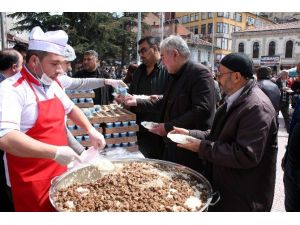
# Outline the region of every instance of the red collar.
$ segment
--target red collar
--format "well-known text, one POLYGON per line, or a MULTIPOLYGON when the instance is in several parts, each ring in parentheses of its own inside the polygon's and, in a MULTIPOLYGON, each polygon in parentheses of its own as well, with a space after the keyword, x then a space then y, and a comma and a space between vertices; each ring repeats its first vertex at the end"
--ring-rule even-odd
POLYGON ((26 80, 38 86, 41 86, 41 84, 28 70, 25 66, 24 66, 21 71, 22 76, 24 76, 26 80))

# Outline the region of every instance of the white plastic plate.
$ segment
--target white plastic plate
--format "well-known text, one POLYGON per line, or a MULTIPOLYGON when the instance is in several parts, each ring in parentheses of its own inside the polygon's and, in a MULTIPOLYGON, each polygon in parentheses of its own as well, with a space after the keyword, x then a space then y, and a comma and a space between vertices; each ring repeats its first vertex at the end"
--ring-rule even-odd
POLYGON ((158 125, 158 123, 152 122, 144 121, 140 123, 142 124, 141 125, 145 127, 146 129, 150 129, 154 127, 156 125, 158 125))
POLYGON ((195 138, 187 135, 181 134, 170 134, 170 133, 166 136, 174 142, 181 144, 185 144, 189 143, 188 139, 197 139, 195 138))

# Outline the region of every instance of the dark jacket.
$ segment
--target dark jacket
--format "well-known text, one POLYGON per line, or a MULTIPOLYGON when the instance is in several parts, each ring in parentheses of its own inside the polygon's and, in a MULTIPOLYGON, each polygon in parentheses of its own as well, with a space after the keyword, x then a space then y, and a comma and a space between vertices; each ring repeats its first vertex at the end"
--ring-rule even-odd
POLYGON ((273 202, 276 170, 277 144, 277 132, 276 113, 269 99, 256 84, 256 81, 250 80, 246 85, 238 99, 232 104, 227 113, 220 114, 218 108, 211 132, 198 132, 190 131, 190 135, 203 139, 198 154, 200 158, 207 160, 212 163, 211 175, 209 178, 215 191, 219 191, 221 197, 220 202, 210 209, 213 211, 270 211, 273 202), (224 122, 220 122, 223 116, 224 122))
MULTIPOLYGON (((94 89, 95 94, 95 98, 93 99, 94 103, 95 104, 102 105, 106 105, 110 104, 113 100, 113 95, 112 97, 113 89, 111 86, 105 86, 100 88, 94 89)), ((99 68, 98 67, 95 71, 91 72, 90 72, 83 70, 77 72, 73 77, 76 78, 104 78, 108 79, 110 78, 108 73, 104 71, 99 68)))
POLYGON ((280 108, 280 94, 281 96, 280 90, 276 84, 269 79, 262 79, 258 81, 257 82, 258 85, 264 93, 270 98, 272 104, 276 111, 277 112, 279 112, 280 108))
MULTIPOLYGON (((183 65, 179 72, 176 74, 169 75, 171 78, 168 84, 168 87, 162 99, 154 103, 150 101, 140 100, 137 107, 138 111, 151 111, 155 110, 161 112, 160 122, 165 123, 165 128, 167 132, 171 131, 174 126, 190 129, 208 130, 211 126, 215 111, 215 97, 214 82, 212 76, 209 71, 205 66, 188 61, 187 63, 183 65)), ((176 146, 177 144, 165 138, 166 146, 165 159, 177 163, 190 167, 200 172, 203 172, 203 161, 198 159, 196 154, 176 146)))
MULTIPOLYGON (((128 93, 138 95, 162 95, 166 90, 169 77, 166 70, 161 63, 161 60, 155 65, 151 74, 147 75, 147 69, 145 64, 141 64, 133 74, 133 79, 131 83, 129 88, 128 93)), ((135 111, 134 107, 129 110, 135 113, 137 118, 137 122, 140 126, 137 135, 139 148, 145 157, 150 158, 161 159, 163 154, 164 146, 163 141, 161 137, 150 132, 139 124, 143 121, 159 122, 160 115, 159 112, 144 112, 140 113, 135 111)))
MULTIPOLYGON (((289 96, 290 96, 288 92, 285 90, 283 90, 283 88, 282 79, 280 78, 276 80, 276 84, 280 90, 281 94, 280 99, 280 104, 283 105, 287 105, 288 107, 289 103, 289 96)), ((285 83, 286 88, 288 85, 288 81, 286 80, 285 82, 284 80, 285 83)))

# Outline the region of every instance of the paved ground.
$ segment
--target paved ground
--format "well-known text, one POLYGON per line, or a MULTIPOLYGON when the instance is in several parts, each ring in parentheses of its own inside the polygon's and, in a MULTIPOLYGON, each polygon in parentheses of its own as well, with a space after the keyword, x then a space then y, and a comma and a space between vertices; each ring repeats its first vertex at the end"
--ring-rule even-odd
POLYGON ((277 212, 283 212, 285 211, 284 202, 284 195, 283 176, 283 172, 281 168, 281 160, 285 152, 285 147, 287 143, 288 135, 284 127, 284 121, 282 116, 280 113, 279 117, 279 121, 280 125, 278 135, 278 148, 277 165, 276 180, 275 191, 275 195, 272 208, 272 211, 277 212))

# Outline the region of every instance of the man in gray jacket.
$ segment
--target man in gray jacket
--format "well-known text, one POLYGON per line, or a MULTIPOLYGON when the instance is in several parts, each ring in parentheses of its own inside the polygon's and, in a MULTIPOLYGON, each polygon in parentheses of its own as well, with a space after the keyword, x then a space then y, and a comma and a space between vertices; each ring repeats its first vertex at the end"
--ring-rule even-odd
POLYGON ((253 63, 246 55, 238 53, 232 53, 223 58, 219 69, 218 80, 223 90, 227 95, 224 104, 220 106, 214 119, 212 129, 207 131, 189 131, 184 129, 176 128, 173 133, 189 134, 199 139, 190 139, 188 144, 179 144, 178 146, 189 150, 198 153, 199 158, 209 161, 211 164, 210 172, 208 177, 215 191, 219 191, 221 197, 219 203, 209 209, 212 211, 270 211, 273 202, 276 170, 277 144, 277 127, 276 118, 277 114, 270 100, 257 85, 255 80, 252 77, 253 73, 252 69, 253 63))

